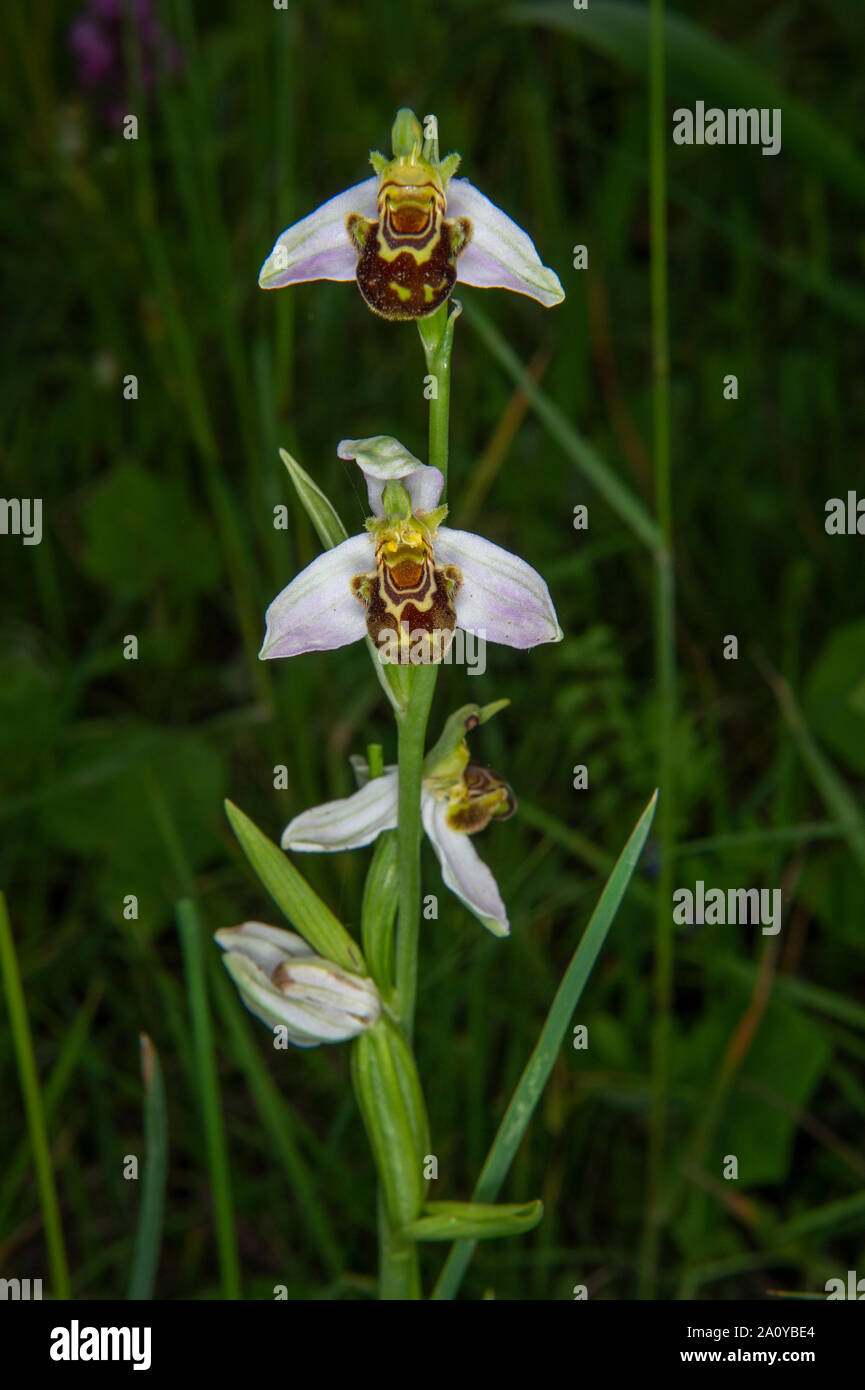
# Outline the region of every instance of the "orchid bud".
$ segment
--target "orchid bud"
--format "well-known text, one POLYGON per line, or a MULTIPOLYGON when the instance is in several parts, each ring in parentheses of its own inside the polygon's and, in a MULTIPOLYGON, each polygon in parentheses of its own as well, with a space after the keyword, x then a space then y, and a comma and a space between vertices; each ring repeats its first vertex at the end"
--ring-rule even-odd
POLYGON ((290 1042, 299 1047, 308 1048, 354 1038, 378 1022, 381 1011, 381 999, 373 981, 315 955, 301 937, 289 931, 258 922, 247 922, 238 927, 221 929, 215 933, 215 941, 226 953, 223 960, 247 1008, 271 1028, 283 1027, 290 1042))

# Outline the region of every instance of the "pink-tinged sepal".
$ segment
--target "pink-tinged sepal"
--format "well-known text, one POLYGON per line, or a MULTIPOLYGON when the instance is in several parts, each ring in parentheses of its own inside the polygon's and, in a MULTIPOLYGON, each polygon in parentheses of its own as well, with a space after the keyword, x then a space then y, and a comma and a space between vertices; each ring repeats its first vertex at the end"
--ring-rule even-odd
POLYGON ((378 181, 374 176, 345 190, 287 229, 280 235, 259 273, 259 285, 265 289, 276 289, 292 284, 319 280, 350 281, 355 278, 357 254, 347 234, 345 221, 350 214, 376 214, 376 194, 378 181))
POLYGON ((475 534, 439 526, 436 540, 436 563, 457 566, 463 576, 457 604, 457 619, 460 627, 491 642, 522 649, 561 640, 562 634, 547 586, 540 574, 518 556, 475 534))
POLYGON ((352 592, 351 581, 358 572, 368 568, 372 559, 372 547, 368 535, 359 535, 348 539, 317 557, 272 601, 266 612, 266 635, 259 657, 265 659, 293 656, 310 651, 335 649, 361 639, 366 631, 364 611, 352 592))

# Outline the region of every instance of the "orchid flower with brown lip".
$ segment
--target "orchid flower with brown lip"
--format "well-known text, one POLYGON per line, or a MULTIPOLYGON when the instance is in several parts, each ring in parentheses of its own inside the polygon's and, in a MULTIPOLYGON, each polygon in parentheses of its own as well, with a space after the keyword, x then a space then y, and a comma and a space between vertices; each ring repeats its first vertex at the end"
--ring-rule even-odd
POLYGON ((391 436, 341 441, 338 457, 356 461, 364 474, 372 514, 362 534, 350 537, 318 556, 271 602, 266 615, 267 631, 259 657, 269 659, 340 647, 369 636, 379 651, 379 660, 404 664, 434 664, 443 659, 456 626, 491 642, 522 649, 561 640, 562 635, 545 581, 530 565, 508 551, 472 533, 442 526, 448 508, 438 505, 444 480, 439 469, 421 463, 391 436))
MULTIPOLYGON (((491 769, 471 761, 464 734, 483 723, 510 702, 503 700, 484 706, 466 705, 450 717, 438 742, 425 758, 421 791, 422 826, 439 860, 445 884, 492 934, 500 937, 510 934, 507 913, 494 876, 475 849, 470 837, 487 827, 491 821, 511 818, 518 806, 509 785, 491 769)), ((282 849, 295 852, 332 852, 369 846, 382 832, 396 828, 398 819, 398 766, 386 766, 380 776, 370 778, 366 760, 356 756, 351 759, 361 786, 353 795, 314 807, 293 818, 282 833, 282 849)))
POLYGON ((437 136, 426 140, 412 111, 400 110, 393 126, 394 157, 390 160, 376 151, 369 156, 376 175, 341 192, 282 233, 260 271, 259 285, 267 290, 315 280, 356 281, 366 303, 377 314, 390 320, 408 320, 430 316, 447 300, 457 283, 483 288, 499 287, 534 298, 547 308, 560 303, 565 296, 557 274, 542 264, 530 236, 465 178, 454 178, 461 156, 453 154, 439 161, 437 136))
POLYGON ((239 926, 219 929, 213 937, 225 953, 223 961, 248 1009, 271 1028, 283 1027, 287 1040, 300 1048, 311 1048, 323 1043, 346 1041, 375 1025, 381 1014, 381 1000, 375 984, 368 976, 361 976, 317 955, 298 934, 260 922, 246 922, 239 926))

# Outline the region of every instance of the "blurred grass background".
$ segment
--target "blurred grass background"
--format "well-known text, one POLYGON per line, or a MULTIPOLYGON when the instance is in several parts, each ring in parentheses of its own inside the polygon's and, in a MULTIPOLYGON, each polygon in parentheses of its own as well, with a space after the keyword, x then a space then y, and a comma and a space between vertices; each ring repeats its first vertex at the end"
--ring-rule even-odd
MULTIPOLYGON (((553 312, 503 292, 464 291, 468 312, 456 329, 450 518, 518 551, 547 576, 567 640, 529 655, 491 647, 486 676, 445 669, 430 731, 459 703, 510 696, 511 709, 475 736, 474 753, 510 778, 523 813, 481 840, 512 914, 511 941, 487 939, 425 861, 424 891, 439 894, 440 918, 423 929, 417 1043, 444 1198, 466 1198, 608 869, 656 783, 658 705, 653 674, 651 556, 575 465, 580 439, 648 506, 652 495, 645 7, 592 0, 586 24, 571 6, 368 1, 363 7, 177 0, 137 8, 102 84, 86 85, 77 19, 113 9, 9 0, 2 15, 3 495, 44 499, 43 543, 0 538, 0 862, 27 1001, 75 1296, 114 1297, 127 1286, 142 1184, 123 1180, 123 1155, 144 1153, 138 1034, 146 1031, 162 1059, 170 1148, 157 1298, 218 1297, 234 1290, 231 1253, 218 1262, 199 1071, 174 903, 193 897, 203 930, 274 914, 242 861, 221 809, 227 793, 275 839, 294 812, 352 789, 348 755, 377 740, 394 756, 394 729, 362 646, 270 665, 256 661, 266 603, 319 548, 276 454, 285 445, 329 494, 351 531, 366 513, 354 467, 335 458, 338 439, 390 432, 424 455, 423 357, 413 329, 374 320, 351 284, 259 292, 256 272, 281 228, 366 173, 369 147, 386 149, 396 108, 437 113, 443 150, 460 149, 464 173, 527 228, 568 292, 553 312), (572 430, 565 448, 490 349, 498 333, 572 430), (123 140, 117 115, 138 114, 139 139, 123 140), (589 270, 570 269, 576 244, 588 246, 589 270), (576 504, 589 505, 589 531, 572 528, 576 504), (571 788, 576 763, 588 765, 589 790, 571 788), (278 503, 288 504, 288 533, 271 524, 278 503), (123 919, 125 895, 138 895, 138 920, 123 919), (138 661, 122 656, 128 634, 139 637, 138 661)), ((862 438, 863 164, 856 152, 865 13, 838 0, 807 5, 733 2, 668 10, 668 104, 782 105, 783 151, 668 146, 671 372, 678 657, 676 885, 784 888, 784 929, 776 939, 731 926, 677 930, 669 1123, 658 1297, 752 1298, 770 1289, 810 1291, 865 1265, 863 948, 865 643, 861 538, 825 535, 824 502, 857 486, 854 442, 862 438), (721 658, 725 634, 739 636, 739 661, 721 658), (739 1181, 722 1180, 726 1154, 739 1156, 739 1181), (725 374, 738 375, 739 400, 722 399, 725 374)), ((562 1055, 501 1199, 544 1198, 546 1218, 534 1234, 477 1250, 462 1296, 531 1299, 636 1296, 644 1215, 656 847, 651 844, 579 1008, 591 1046, 562 1055)), ((203 951, 244 1297, 356 1298, 374 1295, 374 1174, 349 1088, 347 1049, 274 1054, 265 1031, 243 1012, 208 941, 203 951)), ((0 1143, 0 1276, 46 1276, 42 1215, 5 1014, 0 1034, 5 1107, 0 1143)), ((297 860, 326 901, 356 931, 367 853, 297 860)), ((422 1251, 429 1280, 445 1252, 422 1251)))

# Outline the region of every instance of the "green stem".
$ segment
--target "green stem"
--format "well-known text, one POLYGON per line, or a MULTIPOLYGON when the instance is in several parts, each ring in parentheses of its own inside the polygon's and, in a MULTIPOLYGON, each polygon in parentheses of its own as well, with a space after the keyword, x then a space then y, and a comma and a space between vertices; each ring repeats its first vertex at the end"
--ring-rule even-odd
POLYGON ((408 1038, 412 1037, 416 997, 420 916, 421 782, 426 728, 438 672, 437 665, 413 667, 411 689, 406 710, 398 719, 398 915, 396 961, 396 982, 399 1017, 408 1038))
POLYGON ((35 1059, 24 993, 4 895, 0 891, 0 960, 13 1043, 17 1059, 20 1083, 24 1101, 42 1212, 46 1243, 55 1299, 67 1301, 70 1297, 70 1282, 61 1217, 46 1126, 42 1095, 35 1059))
POLYGON ((459 302, 454 301, 449 314, 447 302, 428 318, 417 321, 426 361, 428 377, 433 378, 426 386, 429 402, 429 438, 428 463, 441 471, 444 478, 442 501, 446 498, 448 475, 451 362, 455 321, 462 311, 459 302))
POLYGON ((641 1256, 639 1297, 649 1298, 655 1295, 660 1234, 664 1216, 661 1192, 665 1148, 670 1070, 670 1021, 673 981, 672 884, 675 823, 674 751, 676 707, 675 603, 672 534, 671 443, 669 379, 669 336, 667 294, 665 61, 663 0, 651 0, 649 42, 649 81, 650 261, 653 391, 653 442, 656 516, 660 540, 655 552, 654 634, 658 726, 660 871, 657 884, 654 976, 654 1022, 652 1036, 653 1098, 650 1125, 645 1223, 641 1256))
POLYGON ((380 1188, 378 1198, 378 1228, 380 1260, 379 1300, 384 1301, 415 1301, 421 1298, 420 1276, 417 1243, 398 1239, 392 1230, 380 1188))
MULTIPOLYGON (((420 913, 420 852, 421 834, 420 795, 426 728, 438 672, 437 666, 410 668, 410 692, 405 710, 398 716, 398 921, 396 957, 396 983, 400 1020, 410 1041, 412 1035, 417 984, 417 965, 420 913)), ((428 318, 417 321, 427 367, 429 410, 429 464, 440 469, 444 479, 443 498, 447 487, 449 442, 450 380, 454 326, 462 308, 455 302, 449 314, 447 302, 428 318)))
MULTIPOLYGON (((439 667, 432 665, 407 668, 409 692, 404 710, 397 712, 398 742, 398 800, 397 859, 398 909, 395 966, 396 999, 400 1022, 410 1044, 412 1038, 417 990, 421 881, 421 822, 420 801, 426 730, 439 667)), ((461 311, 457 303, 449 311, 446 304, 427 319, 418 320, 418 328, 424 352, 428 379, 425 393, 429 402, 429 440, 428 463, 441 471, 444 481, 442 499, 446 493, 449 447, 450 379, 454 324, 461 311)), ((421 1291, 416 1244, 402 1242, 390 1228, 380 1204, 379 1231, 380 1259, 380 1299, 420 1299, 421 1291)))

